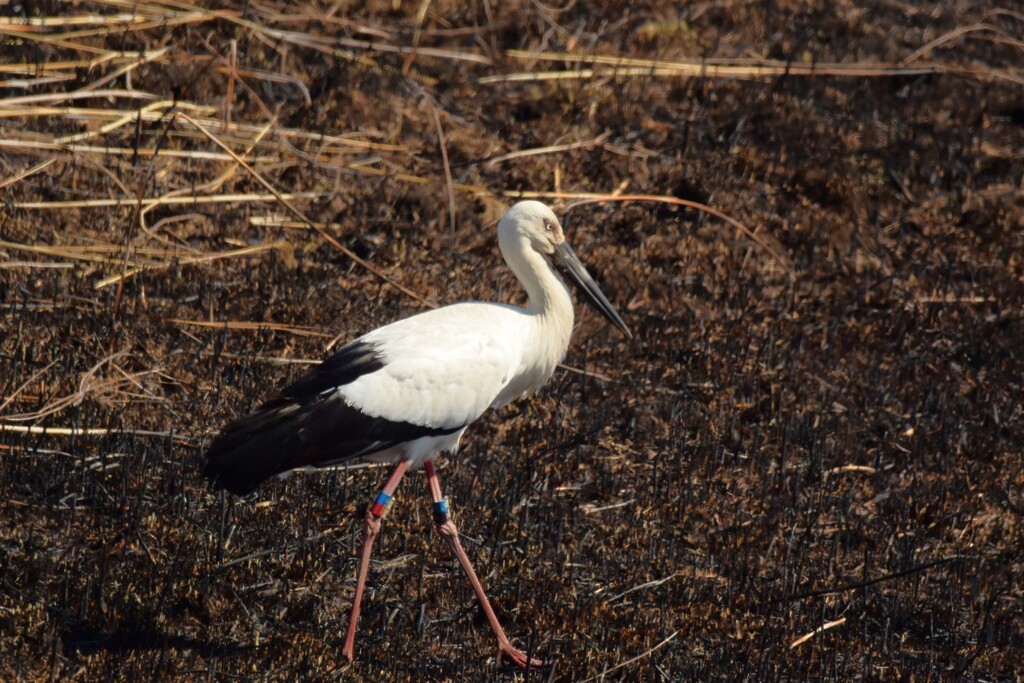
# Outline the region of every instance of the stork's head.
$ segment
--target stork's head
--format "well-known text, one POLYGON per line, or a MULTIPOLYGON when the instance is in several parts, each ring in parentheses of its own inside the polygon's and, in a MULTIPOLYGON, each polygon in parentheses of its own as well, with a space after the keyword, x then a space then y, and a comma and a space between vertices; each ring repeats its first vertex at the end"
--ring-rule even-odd
POLYGON ((565 240, 563 231, 557 217, 551 209, 541 202, 529 200, 516 203, 501 220, 498 228, 500 241, 505 242, 514 239, 524 242, 544 256, 550 256, 565 240))
POLYGON ((526 256, 529 251, 537 252, 549 265, 565 273, 579 289, 587 303, 628 336, 632 336, 625 323, 605 296, 566 242, 561 225, 553 211, 541 202, 529 200, 517 203, 507 212, 498 225, 499 244, 507 260, 515 254, 526 256))

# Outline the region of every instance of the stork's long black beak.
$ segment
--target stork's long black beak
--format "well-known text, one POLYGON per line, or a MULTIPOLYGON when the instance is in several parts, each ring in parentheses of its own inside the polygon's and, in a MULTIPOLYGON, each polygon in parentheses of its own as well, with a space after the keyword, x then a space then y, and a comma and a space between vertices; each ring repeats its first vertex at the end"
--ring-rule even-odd
POLYGON ((563 242, 555 248, 552 259, 556 266, 568 275, 584 296, 587 303, 630 338, 632 334, 618 313, 603 293, 567 243, 563 242))

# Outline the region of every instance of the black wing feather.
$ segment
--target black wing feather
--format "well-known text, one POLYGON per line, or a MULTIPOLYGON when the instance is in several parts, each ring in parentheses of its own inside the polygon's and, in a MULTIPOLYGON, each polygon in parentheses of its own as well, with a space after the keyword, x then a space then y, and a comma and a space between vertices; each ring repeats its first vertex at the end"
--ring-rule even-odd
POLYGON ((320 395, 350 383, 359 377, 377 371, 385 366, 383 360, 372 344, 356 340, 339 350, 307 374, 281 390, 280 395, 288 399, 303 401, 315 399, 320 395))
POLYGON ((348 404, 336 390, 362 376, 384 367, 384 361, 371 344, 357 341, 347 345, 304 376, 286 387, 275 397, 261 406, 253 413, 229 423, 207 451, 205 473, 216 485, 241 496, 249 493, 267 478, 300 467, 324 467, 375 453, 421 437, 449 434, 459 431, 462 427, 440 429, 368 416, 348 404))

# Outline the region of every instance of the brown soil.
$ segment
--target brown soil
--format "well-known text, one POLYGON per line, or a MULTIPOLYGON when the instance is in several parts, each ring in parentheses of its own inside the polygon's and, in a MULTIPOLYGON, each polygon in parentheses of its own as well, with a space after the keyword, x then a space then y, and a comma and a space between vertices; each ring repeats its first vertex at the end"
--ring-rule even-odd
POLYGON ((989 3, 813 2, 738 3, 719 0, 676 8, 676 3, 423 3, 400 3, 246 6, 236 14, 186 13, 186 4, 27 3, 28 17, 95 17, 91 24, 2 25, 0 63, 10 66, 0 84, 0 419, 0 471, 0 680, 488 680, 525 675, 495 660, 494 643, 458 567, 433 531, 422 477, 406 480, 376 552, 353 665, 340 656, 363 514, 385 472, 374 467, 271 481, 243 500, 212 491, 200 474, 203 447, 225 422, 304 369, 278 360, 321 359, 327 345, 424 308, 294 219, 257 180, 180 114, 194 118, 282 192, 318 193, 289 200, 351 252, 429 301, 523 300, 495 247, 493 221, 520 192, 543 192, 565 217, 570 240, 636 334, 628 341, 583 309, 567 365, 537 397, 486 415, 439 470, 467 545, 512 639, 554 665, 530 680, 965 680, 1024 681, 1024 318, 1024 61, 1024 16, 989 3), (752 77, 623 72, 560 80, 487 80, 497 75, 613 68, 522 58, 511 50, 573 52, 665 60, 732 58, 762 67, 791 63, 790 73, 752 77), (618 192, 671 196, 709 205, 756 232, 757 240, 706 212, 656 202, 596 203, 564 211, 576 194, 618 192), (142 205, 173 192, 182 197, 261 193, 268 201, 142 205), (51 102, 11 99, 90 88, 99 93, 51 102), (575 143, 577 147, 503 159, 510 152, 575 143), (877 72, 836 75, 852 64, 878 66, 877 72), (134 12, 153 21, 127 24, 113 15, 134 12), (136 66, 142 50, 169 50, 136 66), (64 73, 58 82, 13 82, 64 73), (59 431, 26 435, 27 424, 59 431), (234 322, 278 323, 246 330, 234 322))

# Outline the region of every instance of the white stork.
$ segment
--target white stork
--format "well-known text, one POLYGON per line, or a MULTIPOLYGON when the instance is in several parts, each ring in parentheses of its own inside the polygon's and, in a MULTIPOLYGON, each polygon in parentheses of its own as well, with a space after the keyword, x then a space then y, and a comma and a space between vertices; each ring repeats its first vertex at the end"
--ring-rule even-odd
POLYGON ((367 512, 357 581, 343 653, 352 660, 356 625, 374 541, 405 471, 423 466, 427 477, 438 531, 454 552, 472 585, 498 641, 499 651, 522 666, 542 664, 513 646, 500 625, 461 543, 435 472, 433 458, 441 451, 455 452, 466 428, 490 407, 498 407, 532 393, 546 383, 566 353, 573 326, 573 304, 569 290, 553 266, 561 268, 594 307, 625 334, 631 335, 624 322, 569 247, 554 212, 538 201, 522 201, 511 208, 497 225, 501 254, 528 293, 529 303, 525 308, 499 303, 479 302, 461 303, 432 310, 383 326, 351 342, 252 413, 227 425, 208 450, 205 472, 217 486, 243 496, 267 478, 296 468, 327 467, 363 460, 395 462, 394 469, 367 512))

